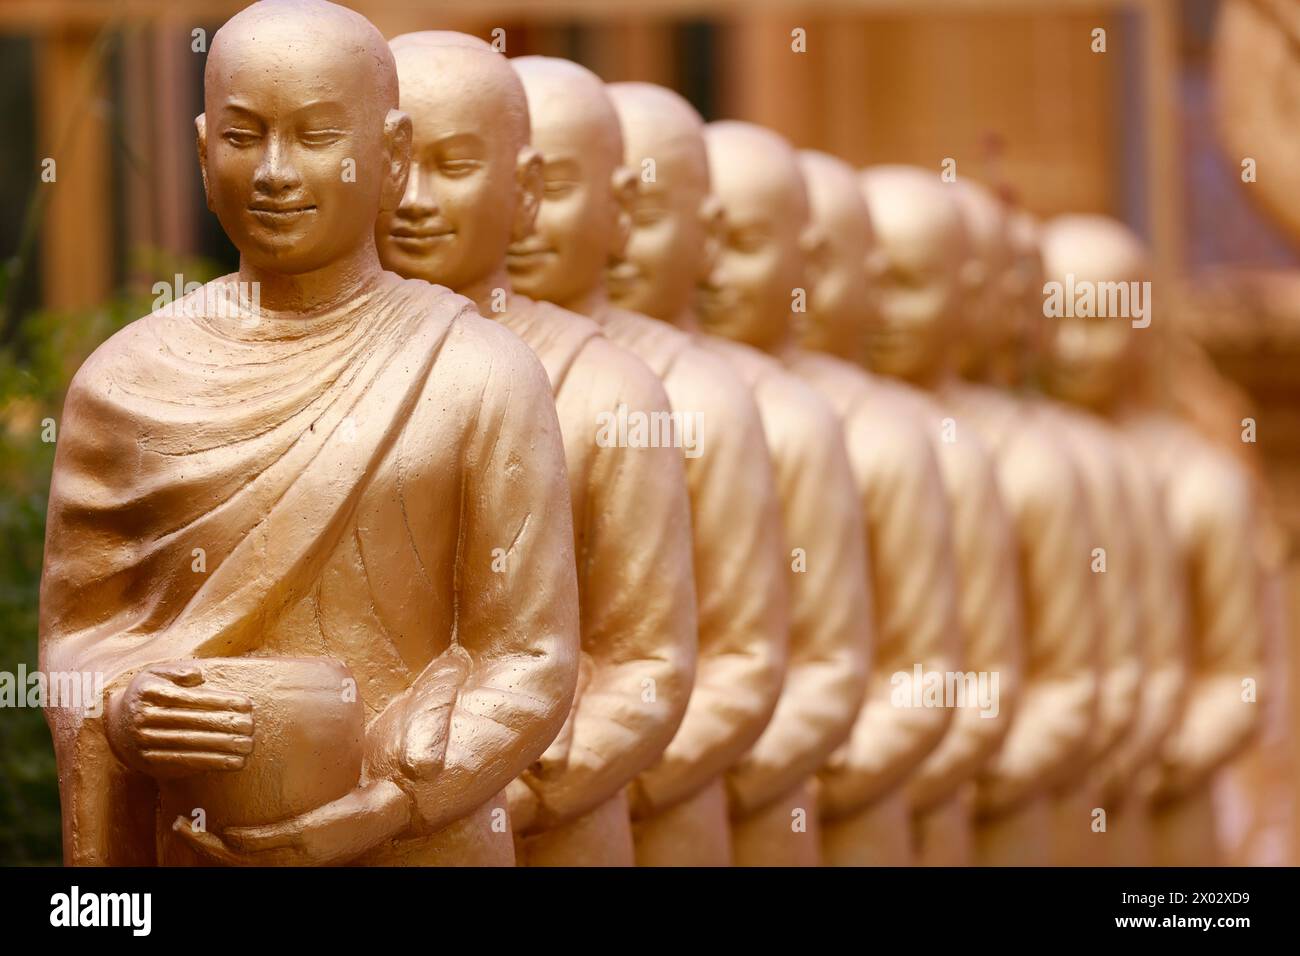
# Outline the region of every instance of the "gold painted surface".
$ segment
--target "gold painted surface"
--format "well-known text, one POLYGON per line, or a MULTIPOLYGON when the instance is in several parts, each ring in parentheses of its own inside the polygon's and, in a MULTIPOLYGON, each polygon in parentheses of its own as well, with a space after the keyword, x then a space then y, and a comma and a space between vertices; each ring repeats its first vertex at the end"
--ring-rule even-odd
POLYGON ((862 184, 881 250, 879 319, 867 344, 872 367, 920 386, 929 405, 928 425, 939 438, 941 455, 967 446, 983 448, 1004 507, 1018 560, 1025 654, 1018 715, 997 755, 980 773, 976 800, 978 861, 992 863, 1024 858, 1015 845, 1051 846, 1053 835, 1041 829, 1050 814, 1027 809, 1027 802, 1063 799, 1081 781, 1099 693, 1099 635, 1093 580, 1088 564, 1090 548, 1079 476, 1062 451, 1025 414, 993 415, 1008 399, 990 390, 958 385, 954 374, 958 355, 951 345, 959 330, 969 239, 956 202, 933 173, 909 167, 874 167, 863 173, 862 184), (1013 820, 1035 828, 1024 831, 1013 820))
POLYGON ((656 760, 676 730, 687 704, 694 670, 696 631, 689 509, 682 455, 672 447, 624 447, 602 439, 601 419, 616 420, 620 409, 648 416, 668 413, 669 402, 657 376, 634 356, 610 342, 593 321, 570 311, 513 293, 505 267, 507 247, 530 236, 541 201, 541 159, 530 144, 528 106, 523 87, 509 62, 472 36, 427 31, 392 40, 405 109, 415 122, 413 168, 402 203, 376 227, 384 262, 399 272, 448 286, 477 300, 482 313, 501 322, 532 348, 549 374, 565 447, 575 540, 582 647, 577 693, 567 722, 543 755, 510 788, 510 806, 523 865, 631 865, 635 858, 624 786, 656 760))
MULTIPOLYGON (((1262 666, 1264 576, 1256 543, 1257 521, 1255 495, 1251 479, 1241 465, 1163 410, 1153 387, 1153 368, 1164 336, 1157 315, 1149 328, 1136 329, 1122 319, 1061 318, 1052 325, 1046 346, 1044 378, 1052 392, 1109 418, 1141 453, 1150 479, 1161 498, 1175 567, 1184 580, 1190 648, 1185 703, 1174 725, 1160 745, 1151 795, 1151 845, 1155 862, 1167 865, 1217 862, 1217 836, 1210 804, 1210 784, 1216 772, 1243 750, 1255 732, 1259 715, 1253 696, 1248 701, 1244 681, 1258 682, 1262 666)), ((1148 258, 1138 239, 1117 223, 1102 217, 1059 217, 1046 226, 1043 239, 1044 273, 1058 281, 1068 273, 1091 282, 1144 281, 1148 258)))
MULTIPOLYGON (((869 800, 884 787, 903 785, 915 824, 917 860, 955 862, 967 860, 970 803, 967 784, 1005 738, 1014 715, 1020 659, 1020 622, 1010 546, 992 480, 976 481, 978 459, 938 443, 905 384, 883 379, 862 369, 873 306, 872 286, 881 262, 852 167, 824 154, 802 153, 801 162, 811 201, 814 231, 809 244, 818 260, 802 339, 813 351, 804 351, 793 366, 822 389, 844 417, 846 439, 861 490, 874 563, 873 581, 879 633, 874 690, 854 732, 846 768, 857 766, 869 800), (928 672, 967 671, 999 674, 997 712, 984 717, 976 699, 955 711, 946 732, 937 712, 896 707, 891 703, 892 675, 911 672, 917 662, 928 672)), ((853 849, 842 845, 836 852, 846 857, 853 849)), ((827 832, 857 833, 841 826, 827 832)), ((867 802, 866 817, 877 815, 867 802)))
POLYGON ((109 692, 105 715, 51 708, 64 812, 66 859, 77 864, 155 863, 155 831, 217 863, 511 863, 514 857, 500 791, 543 752, 565 720, 578 671, 578 607, 563 448, 544 369, 515 337, 477 315, 466 298, 382 271, 372 236, 377 213, 398 205, 410 165, 411 120, 397 109, 397 72, 381 35, 356 13, 316 0, 250 6, 216 33, 208 60, 198 146, 208 202, 241 253, 240 271, 128 326, 87 360, 69 391, 52 483, 41 607, 41 667, 102 672, 109 692), (289 799, 273 782, 331 722, 335 747, 315 784, 289 799), (155 815, 156 800, 174 793, 214 803, 203 830, 155 815), (225 773, 246 775, 250 786, 232 794, 225 773), (355 182, 340 180, 343 159, 355 160, 355 182), (507 556, 496 572, 494 548, 507 556))
POLYGON ((676 414, 696 417, 701 424, 697 448, 683 448, 691 506, 699 629, 699 656, 695 685, 679 730, 660 758, 637 777, 629 790, 639 864, 722 865, 734 861, 720 779, 758 738, 774 711, 785 667, 788 615, 776 489, 757 412, 742 383, 686 333, 610 303, 606 289, 606 264, 623 253, 632 225, 628 210, 635 192, 635 177, 626 166, 618 115, 598 78, 574 64, 538 56, 512 60, 527 90, 534 145, 541 153, 544 192, 535 233, 511 246, 510 276, 521 291, 591 316, 613 340, 641 357, 661 377, 676 414))
MULTIPOLYGON (((704 128, 711 183, 723 209, 725 232, 717 260, 701 291, 701 327, 718 335, 708 345, 730 362, 752 389, 760 409, 781 495, 787 544, 791 549, 791 650, 786 685, 771 724, 750 754, 729 777, 734 813, 740 819, 753 814, 776 792, 816 773, 849 738, 863 701, 872 628, 868 560, 862 513, 839 419, 831 405, 785 366, 792 343, 791 295, 802 286, 805 265, 800 236, 808 221, 808 203, 794 151, 774 133, 743 123, 716 123, 704 128)), ((790 825, 737 850, 738 860, 756 865, 773 860, 769 853, 790 825)))

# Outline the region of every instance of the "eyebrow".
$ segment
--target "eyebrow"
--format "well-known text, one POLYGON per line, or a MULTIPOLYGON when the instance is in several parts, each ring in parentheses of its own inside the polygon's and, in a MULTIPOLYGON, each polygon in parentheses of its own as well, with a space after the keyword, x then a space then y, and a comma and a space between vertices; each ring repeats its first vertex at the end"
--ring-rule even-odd
POLYGON ((473 132, 453 132, 434 138, 429 145, 436 147, 463 145, 481 146, 484 141, 482 137, 473 132))
MULTIPOLYGON (((291 115, 296 117, 313 110, 339 110, 347 113, 347 105, 340 101, 319 99, 310 101, 294 110, 291 115)), ((239 101, 229 101, 222 106, 222 110, 228 113, 236 113, 242 117, 265 122, 264 116, 251 107, 239 101)))
POLYGON ((579 175, 581 171, 580 165, 575 159, 569 158, 563 158, 544 162, 544 172, 560 175, 579 175))

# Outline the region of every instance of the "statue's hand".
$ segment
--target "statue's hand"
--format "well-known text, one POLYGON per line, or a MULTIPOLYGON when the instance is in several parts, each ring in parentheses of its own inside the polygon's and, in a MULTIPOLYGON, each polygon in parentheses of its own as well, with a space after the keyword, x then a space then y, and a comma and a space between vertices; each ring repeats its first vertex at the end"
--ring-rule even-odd
POLYGON ((204 678, 197 664, 164 663, 151 666, 137 674, 122 692, 111 695, 107 704, 105 725, 110 746, 124 763, 156 779, 176 778, 214 771, 233 771, 243 769, 247 755, 252 752, 254 723, 251 700, 243 694, 201 686, 204 678))
POLYGON ((513 831, 517 834, 526 834, 537 821, 540 809, 540 802, 532 789, 522 779, 516 778, 507 785, 506 797, 513 831))
POLYGON ((190 819, 179 817, 173 823, 173 832, 201 854, 213 862, 234 866, 316 866, 346 863, 406 829, 410 820, 410 800, 402 790, 390 781, 380 780, 361 787, 330 803, 289 819, 261 826, 227 828, 221 835, 195 830, 190 819))

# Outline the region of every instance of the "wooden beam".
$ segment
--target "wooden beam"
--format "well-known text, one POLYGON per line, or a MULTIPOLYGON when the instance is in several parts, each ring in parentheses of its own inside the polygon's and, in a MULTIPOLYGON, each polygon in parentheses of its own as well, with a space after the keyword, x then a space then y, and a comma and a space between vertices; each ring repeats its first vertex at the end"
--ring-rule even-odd
POLYGON ((103 93, 103 56, 95 32, 73 29, 50 34, 39 42, 37 52, 38 139, 40 159, 54 159, 55 182, 38 181, 37 190, 49 190, 40 227, 44 305, 53 308, 78 308, 101 303, 111 288, 113 269, 111 240, 110 163, 108 119, 100 103, 103 93))

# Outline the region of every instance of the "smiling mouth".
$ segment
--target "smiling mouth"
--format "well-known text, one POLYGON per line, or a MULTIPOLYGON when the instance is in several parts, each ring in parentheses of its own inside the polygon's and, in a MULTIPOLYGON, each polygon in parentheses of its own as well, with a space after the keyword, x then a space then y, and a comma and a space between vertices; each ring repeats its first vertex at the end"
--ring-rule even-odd
POLYGON ((739 303, 738 297, 725 290, 705 288, 700 290, 698 294, 698 303, 701 310, 716 313, 736 308, 739 303))
POLYGON ((266 204, 255 204, 248 207, 249 212, 258 220, 267 224, 282 225, 293 221, 317 210, 316 206, 312 204, 307 204, 291 206, 282 206, 266 204))
POLYGON ((396 226, 389 230, 389 240, 400 249, 410 252, 421 252, 439 244, 443 240, 454 236, 454 230, 443 227, 428 228, 424 227, 396 226))
POLYGON ((548 258, 554 254, 554 250, 544 247, 515 247, 507 251, 507 264, 509 268, 519 270, 533 269, 542 265, 548 258))
POLYGON ((640 270, 633 264, 629 262, 620 262, 607 269, 607 280, 612 283, 625 284, 631 283, 640 277, 640 270))

